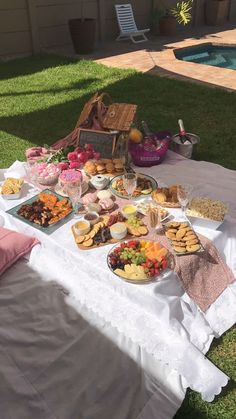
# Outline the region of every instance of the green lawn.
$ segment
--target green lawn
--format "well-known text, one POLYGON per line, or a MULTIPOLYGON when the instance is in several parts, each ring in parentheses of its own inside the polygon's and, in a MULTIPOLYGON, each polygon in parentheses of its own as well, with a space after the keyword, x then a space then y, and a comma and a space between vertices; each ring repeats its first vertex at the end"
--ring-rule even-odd
MULTIPOLYGON (((236 94, 180 81, 144 75, 135 71, 110 69, 87 61, 79 61, 53 56, 42 56, 37 58, 24 59, 0 64, 0 167, 7 167, 17 159, 24 159, 24 149, 36 144, 50 144, 69 133, 73 128, 84 104, 89 97, 97 91, 106 91, 113 97, 114 101, 136 103, 138 107, 138 117, 147 121, 152 130, 170 129, 173 133, 177 132, 177 119, 182 118, 185 122, 187 131, 199 134, 201 142, 194 157, 199 160, 211 161, 236 170, 236 149, 235 122, 236 94)), ((218 419, 230 419, 235 417, 236 397, 234 382, 232 382, 213 403, 203 402, 198 394, 189 391, 181 408, 175 417, 179 419, 199 419, 203 418, 218 419)), ((232 329, 213 344, 207 356, 234 381, 236 379, 235 364, 235 355, 236 329, 232 329)))

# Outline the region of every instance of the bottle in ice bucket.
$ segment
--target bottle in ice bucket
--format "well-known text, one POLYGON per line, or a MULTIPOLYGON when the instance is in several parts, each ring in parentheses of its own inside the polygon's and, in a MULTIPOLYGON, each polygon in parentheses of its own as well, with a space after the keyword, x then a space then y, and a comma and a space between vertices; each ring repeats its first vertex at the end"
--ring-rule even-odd
POLYGON ((187 143, 185 144, 190 144, 192 143, 190 138, 187 134, 184 127, 183 120, 181 119, 178 120, 179 130, 179 137, 182 144, 187 143))

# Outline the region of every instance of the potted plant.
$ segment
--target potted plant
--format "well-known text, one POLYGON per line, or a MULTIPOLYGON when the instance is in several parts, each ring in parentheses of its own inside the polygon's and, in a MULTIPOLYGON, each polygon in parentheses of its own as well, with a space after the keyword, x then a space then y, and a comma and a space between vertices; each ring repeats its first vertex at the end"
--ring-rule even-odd
POLYGON ((225 23, 227 19, 229 8, 229 0, 206 0, 205 7, 205 14, 206 24, 209 25, 221 25, 225 23))
POLYGON ((176 28, 176 23, 184 25, 188 24, 191 20, 191 11, 193 0, 189 0, 177 2, 174 6, 170 7, 167 0, 159 0, 160 8, 155 7, 155 0, 153 0, 152 15, 152 33, 156 35, 158 31, 162 35, 174 35, 176 28))
POLYGON ((84 17, 84 0, 81 0, 81 18, 70 19, 68 22, 72 41, 76 53, 81 54, 87 54, 92 52, 94 48, 95 41, 96 35, 96 19, 84 17))

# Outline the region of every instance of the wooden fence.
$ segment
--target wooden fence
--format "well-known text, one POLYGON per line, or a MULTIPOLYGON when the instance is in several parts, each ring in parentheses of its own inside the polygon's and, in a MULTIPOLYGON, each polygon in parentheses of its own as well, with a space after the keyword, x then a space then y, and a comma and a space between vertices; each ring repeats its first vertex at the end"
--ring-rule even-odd
MULTIPOLYGON (((72 18, 81 17, 82 9, 81 5, 82 0, 0 0, 0 57, 5 57, 19 55, 28 55, 33 53, 37 53, 48 48, 54 48, 65 47, 71 45, 71 41, 68 26, 68 19, 72 18)), ((113 39, 117 36, 118 28, 113 4, 130 2, 133 7, 137 23, 139 27, 150 27, 150 16, 152 0, 84 0, 83 16, 97 19, 97 39, 104 40, 109 39, 113 39)), ((205 0, 195 0, 194 24, 198 25, 204 23, 204 4, 205 0)), ((231 0, 230 20, 236 21, 236 0, 231 0)), ((176 0, 170 0, 174 3, 176 0)))

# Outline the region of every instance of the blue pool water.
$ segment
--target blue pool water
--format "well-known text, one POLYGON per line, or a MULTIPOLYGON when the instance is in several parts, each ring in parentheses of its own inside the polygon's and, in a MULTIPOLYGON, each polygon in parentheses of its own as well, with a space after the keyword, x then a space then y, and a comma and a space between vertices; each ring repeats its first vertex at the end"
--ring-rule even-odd
POLYGON ((203 64, 224 68, 232 69, 236 70, 236 46, 218 46, 211 44, 202 44, 202 45, 184 48, 182 49, 178 49, 174 51, 176 58, 180 60, 186 61, 203 64))

